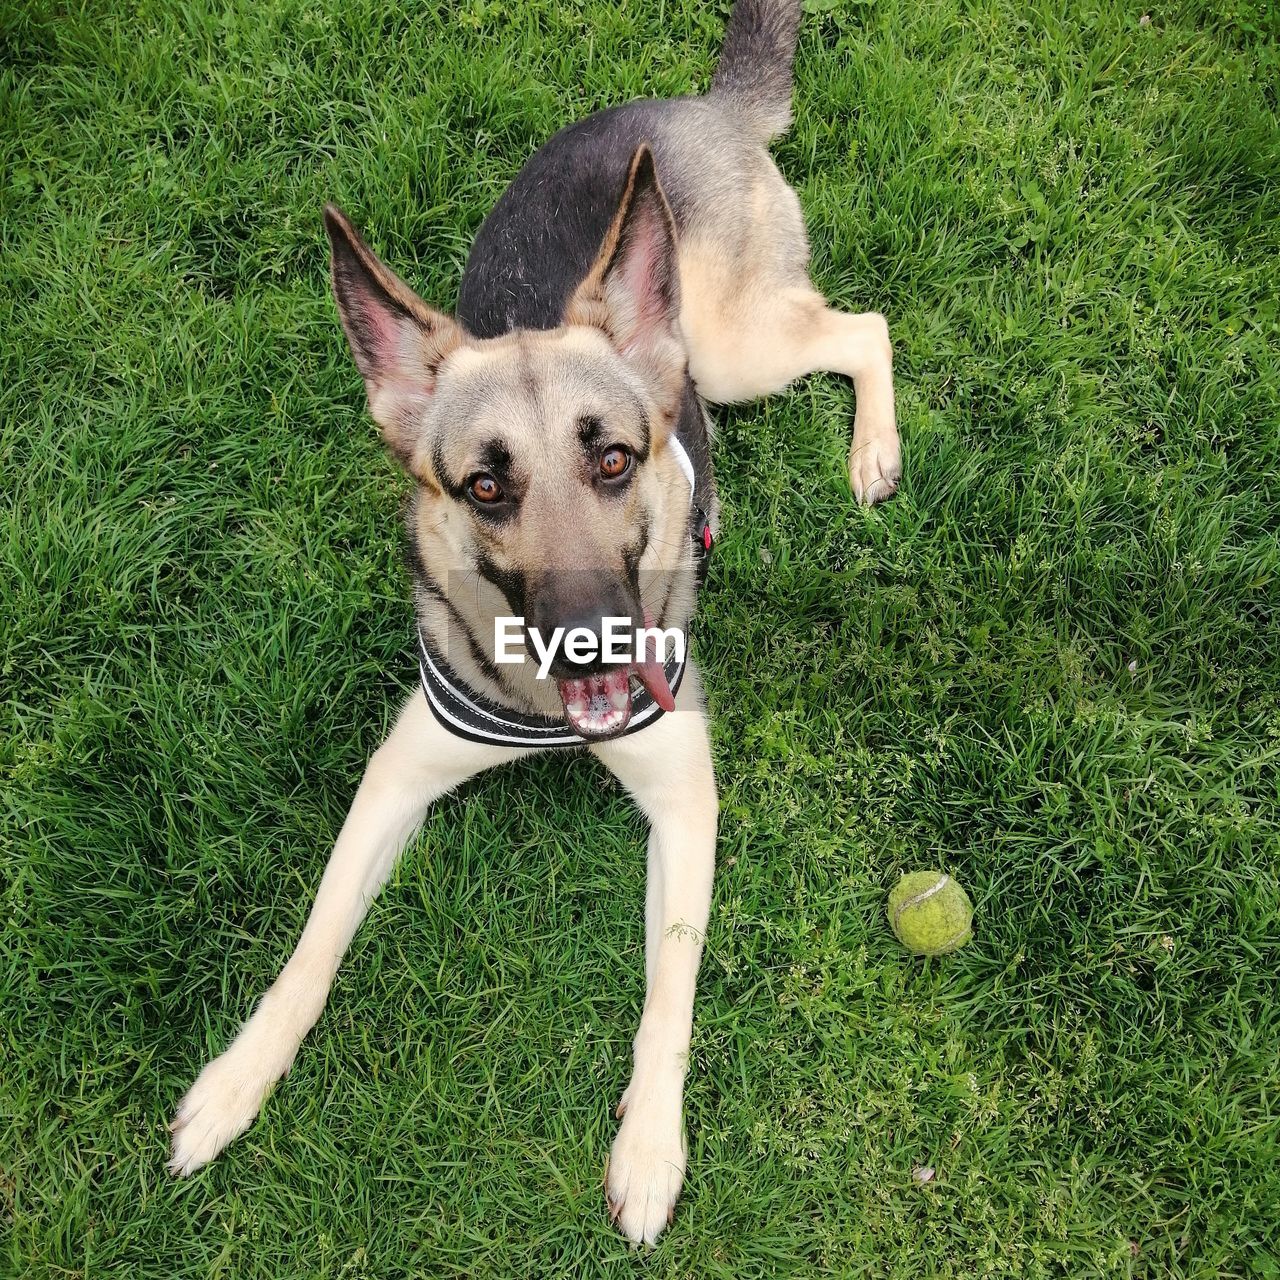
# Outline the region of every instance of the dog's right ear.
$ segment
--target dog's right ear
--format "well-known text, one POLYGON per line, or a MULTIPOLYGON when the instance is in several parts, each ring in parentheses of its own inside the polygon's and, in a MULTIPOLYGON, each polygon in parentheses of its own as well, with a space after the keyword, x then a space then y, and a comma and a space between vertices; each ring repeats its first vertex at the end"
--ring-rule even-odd
POLYGON ((429 306, 375 256, 340 209, 331 204, 325 207, 324 220, 331 247, 332 284, 342 324, 355 362, 364 379, 371 416, 378 423, 391 450, 408 466, 415 452, 422 422, 434 393, 438 371, 445 358, 465 341, 462 329, 453 319, 429 306))
POLYGON ((685 354, 679 331, 680 297, 675 223, 658 180, 653 153, 648 144, 641 144, 633 154, 619 204, 596 260, 566 306, 564 323, 597 327, 607 335, 617 350, 647 374, 666 400, 683 389, 685 354))

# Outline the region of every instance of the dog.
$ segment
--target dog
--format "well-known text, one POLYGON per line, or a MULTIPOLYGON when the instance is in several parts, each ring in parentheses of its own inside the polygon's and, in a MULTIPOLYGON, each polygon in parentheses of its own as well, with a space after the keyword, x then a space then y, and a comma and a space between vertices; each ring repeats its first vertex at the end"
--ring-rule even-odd
POLYGON ((808 243, 800 204, 766 149, 789 125, 801 0, 737 0, 708 94, 608 108, 562 130, 534 154, 492 209, 471 249, 453 318, 426 303, 378 259, 339 209, 326 208, 333 295, 374 421, 415 484, 407 513, 422 679, 385 742, 371 757, 295 951, 230 1046, 202 1070, 172 1120, 171 1172, 191 1175, 247 1128, 321 1013, 339 963, 364 915, 432 803, 478 772, 538 750, 585 747, 614 773, 648 817, 645 1000, 604 1184, 611 1216, 630 1241, 652 1243, 670 1222, 687 1166, 682 1111, 695 988, 712 889, 718 799, 697 665, 680 647, 718 523, 705 404, 756 399, 816 370, 848 375, 857 396, 848 469, 855 498, 872 504, 894 493, 901 473, 888 328, 880 313, 845 314, 829 306, 807 278, 808 243), (610 629, 635 638, 632 646, 605 644, 610 629))

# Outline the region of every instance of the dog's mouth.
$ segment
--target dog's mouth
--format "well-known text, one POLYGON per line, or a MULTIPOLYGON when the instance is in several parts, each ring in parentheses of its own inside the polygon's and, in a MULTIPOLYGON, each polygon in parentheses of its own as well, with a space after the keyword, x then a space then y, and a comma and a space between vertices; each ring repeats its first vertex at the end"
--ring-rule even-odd
MULTIPOLYGON (((616 737, 626 729, 632 714, 632 680, 644 689, 664 712, 675 711, 675 699, 662 662, 653 652, 647 652, 643 661, 616 665, 599 675, 559 680, 558 685, 568 725, 584 739, 598 741, 616 737)), ((653 623, 646 612, 646 627, 653 623)))

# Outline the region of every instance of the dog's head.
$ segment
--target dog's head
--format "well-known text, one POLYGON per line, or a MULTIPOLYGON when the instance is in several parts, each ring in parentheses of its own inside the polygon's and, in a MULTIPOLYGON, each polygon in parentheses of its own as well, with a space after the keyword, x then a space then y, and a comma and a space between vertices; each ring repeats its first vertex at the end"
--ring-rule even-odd
MULTIPOLYGON (((380 262, 339 210, 326 208, 335 296, 352 353, 366 386, 369 408, 388 446, 419 485, 411 536, 419 559, 473 636, 491 637, 496 614, 520 615, 546 639, 581 629, 602 638, 606 618, 622 618, 639 627, 685 621, 658 616, 687 555, 688 486, 668 445, 685 396, 687 359, 679 329, 679 292, 674 225, 647 146, 634 155, 620 203, 593 265, 568 302, 560 327, 477 340, 452 318, 428 305, 380 262)), ((635 676, 668 710, 673 701, 659 662, 607 665, 599 646, 579 646, 576 655, 560 643, 550 669, 568 720, 583 737, 614 737, 630 716, 630 679, 635 676)))

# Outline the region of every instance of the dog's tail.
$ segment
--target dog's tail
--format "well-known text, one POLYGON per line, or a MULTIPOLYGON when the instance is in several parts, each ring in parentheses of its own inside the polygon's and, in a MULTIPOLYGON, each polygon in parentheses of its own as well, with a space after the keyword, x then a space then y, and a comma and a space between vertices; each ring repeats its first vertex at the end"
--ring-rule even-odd
POLYGON ((765 143, 784 132, 791 122, 792 72, 801 15, 801 0, 736 0, 728 23, 724 46, 712 81, 710 96, 731 106, 751 135, 765 143))

